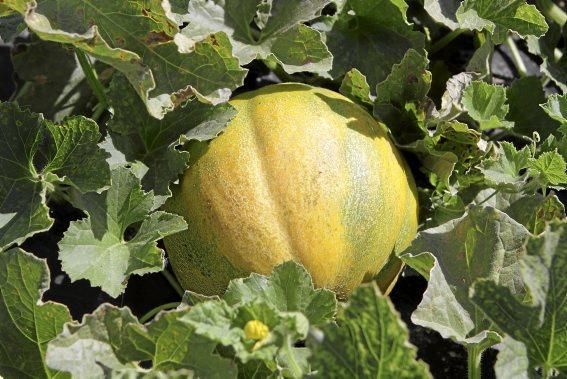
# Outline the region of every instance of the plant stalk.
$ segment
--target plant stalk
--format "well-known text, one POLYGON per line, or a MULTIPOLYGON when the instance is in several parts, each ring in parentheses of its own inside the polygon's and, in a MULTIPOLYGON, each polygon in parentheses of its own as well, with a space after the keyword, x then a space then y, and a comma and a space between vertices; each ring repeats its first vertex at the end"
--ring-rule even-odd
POLYGON ((175 277, 166 269, 165 269, 161 271, 161 272, 166 279, 176 292, 178 293, 180 297, 183 297, 185 291, 183 289, 175 277))
POLYGON ((552 20, 560 26, 563 27, 567 22, 567 13, 564 11, 551 0, 536 0, 536 4, 543 14, 548 18, 552 20))
POLYGON ((440 39, 435 42, 430 48, 429 51, 430 55, 435 53, 437 52, 446 46, 465 31, 465 29, 455 29, 440 39))
POLYGON ((506 38, 506 46, 509 48, 512 55, 512 59, 515 67, 520 77, 525 77, 527 74, 527 69, 522 58, 519 50, 512 36, 511 35, 506 38))
POLYGON ((85 53, 80 49, 76 49, 75 51, 80 65, 85 75, 88 84, 98 100, 100 104, 99 106, 104 109, 108 108, 108 102, 105 91, 104 87, 100 81, 96 72, 87 57, 85 53))
POLYGON ((477 345, 473 345, 467 349, 468 355, 468 379, 481 379, 481 362, 482 352, 477 345))
POLYGON ((158 313, 163 310, 174 309, 172 308, 176 308, 181 304, 178 302, 174 302, 170 303, 167 303, 154 308, 148 312, 139 319, 139 322, 143 324, 150 320, 152 318, 158 313))

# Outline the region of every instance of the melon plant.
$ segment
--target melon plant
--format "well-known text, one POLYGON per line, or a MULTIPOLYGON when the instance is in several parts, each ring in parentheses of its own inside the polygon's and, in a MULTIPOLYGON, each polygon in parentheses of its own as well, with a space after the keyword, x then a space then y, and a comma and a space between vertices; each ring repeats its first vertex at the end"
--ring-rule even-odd
POLYGON ((183 286, 193 291, 209 295, 222 294, 230 280, 255 272, 268 275, 276 265, 289 260, 296 260, 307 268, 317 286, 332 289, 343 298, 361 283, 377 277, 387 291, 397 273, 391 268, 381 276, 380 272, 390 261, 399 271, 401 264, 395 255, 407 247, 415 235, 417 228, 417 195, 412 175, 402 157, 388 135, 386 127, 345 96, 329 90, 296 83, 286 83, 269 86, 237 96, 229 102, 238 112, 220 136, 210 142, 200 142, 191 146, 192 163, 181 179, 164 209, 183 216, 188 225, 188 230, 165 237, 166 248, 173 268, 183 286))

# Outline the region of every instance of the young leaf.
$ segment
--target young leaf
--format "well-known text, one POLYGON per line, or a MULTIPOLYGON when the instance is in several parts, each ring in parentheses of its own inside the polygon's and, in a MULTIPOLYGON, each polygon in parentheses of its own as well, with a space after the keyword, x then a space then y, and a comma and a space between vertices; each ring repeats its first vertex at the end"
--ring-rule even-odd
POLYGON ((148 170, 142 179, 142 185, 145 191, 154 190, 156 195, 165 196, 170 195, 169 184, 178 177, 189 164, 189 152, 177 149, 185 141, 192 139, 202 141, 214 138, 223 130, 227 123, 235 114, 234 108, 227 104, 214 106, 194 100, 163 117, 160 121, 149 116, 142 101, 138 98, 124 76, 115 76, 110 84, 109 95, 109 100, 113 110, 113 116, 108 125, 114 146, 125 155, 125 159, 130 162, 139 161, 147 166, 148 170))
POLYGON ((94 4, 81 0, 50 1, 8 0, 3 3, 21 13, 28 27, 44 40, 70 44, 84 51, 97 59, 114 67, 125 75, 143 100, 152 116, 162 118, 164 114, 194 95, 207 102, 216 103, 227 101, 232 90, 241 85, 246 72, 232 55, 230 41, 224 33, 211 34, 199 42, 182 37, 175 22, 168 18, 161 2, 146 2, 140 1, 118 2, 110 0, 98 1, 94 4))
POLYGON ((543 370, 542 377, 549 378, 553 370, 557 370, 561 375, 567 375, 567 330, 565 326, 567 322, 567 281, 563 279, 567 268, 567 222, 552 222, 541 237, 532 237, 525 248, 527 253, 520 262, 522 276, 529 290, 533 304, 525 304, 513 296, 509 289, 490 281, 481 280, 475 284, 472 300, 496 325, 515 340, 524 344, 531 369, 538 367, 543 370))
POLYGON ((333 292, 325 289, 314 289, 311 277, 303 267, 293 261, 289 261, 275 267, 272 273, 268 277, 253 273, 248 278, 238 279, 231 281, 224 295, 223 299, 231 306, 243 304, 260 299, 282 312, 300 312, 304 314, 312 325, 318 325, 331 321, 336 313, 337 301, 333 292))
POLYGON ((213 352, 217 344, 195 334, 194 327, 180 320, 188 312, 188 308, 170 312, 161 312, 151 324, 141 325, 128 308, 118 308, 105 303, 91 314, 84 317, 82 323, 71 323, 66 325, 64 330, 57 338, 50 342, 47 351, 47 361, 50 367, 71 373, 75 377, 104 378, 107 371, 124 371, 144 372, 137 363, 141 361, 151 361, 153 374, 163 373, 171 370, 188 369, 200 377, 215 378, 227 378, 236 377, 235 367, 231 362, 222 358, 213 352))
POLYGON ((500 339, 490 325, 469 299, 469 290, 476 278, 486 278, 510 289, 514 294, 523 292, 523 283, 519 276, 518 259, 525 239, 529 236, 529 232, 521 225, 502 212, 490 207, 471 206, 463 216, 439 226, 422 231, 401 258, 430 281, 422 301, 412 316, 412 321, 416 324, 434 329, 446 338, 450 337, 466 345, 478 344, 484 347, 489 347, 500 339))
POLYGON ((534 178, 534 182, 541 188, 549 186, 558 186, 567 184, 567 172, 566 174, 567 167, 564 159, 556 150, 551 152, 546 152, 542 154, 536 159, 530 159, 528 166, 530 175, 534 178))
POLYGON ((118 168, 112 171, 112 185, 106 192, 85 194, 73 200, 75 206, 84 210, 88 217, 82 220, 72 222, 59 243, 61 261, 63 270, 67 272, 71 280, 88 279, 93 286, 98 286, 113 297, 117 297, 125 289, 128 276, 135 274, 140 275, 163 270, 163 251, 157 247, 156 241, 163 237, 181 231, 187 227, 182 217, 160 211, 149 214, 154 204, 154 194, 143 192, 138 178, 126 168, 118 168), (133 237, 127 236, 127 228, 138 224, 141 223, 133 237))
POLYGON ((521 171, 526 168, 531 157, 531 152, 527 146, 518 151, 513 144, 506 142, 501 142, 495 158, 485 160, 482 165, 481 170, 488 182, 503 189, 508 189, 512 191, 517 191, 518 187, 525 182, 524 175, 521 175, 521 171))
POLYGON ((325 72, 331 69, 332 57, 323 41, 321 33, 302 23, 311 20, 318 16, 329 0, 315 0, 307 2, 296 0, 273 0, 269 1, 253 0, 191 0, 189 4, 189 12, 187 16, 191 21, 187 27, 183 29, 182 34, 192 39, 198 39, 212 32, 223 31, 228 35, 232 44, 234 53, 242 65, 246 64, 256 58, 265 59, 269 57, 274 59, 289 73, 304 71, 325 72))
POLYGON ((110 170, 105 160, 107 156, 97 145, 100 138, 97 123, 81 116, 67 119, 62 125, 56 125, 44 120, 42 116, 21 110, 13 103, 0 103, 0 200, 0 249, 15 243, 21 243, 28 237, 38 232, 46 230, 51 226, 53 220, 49 217, 45 199, 48 186, 59 184, 68 184, 83 192, 98 190, 109 183, 110 170))
POLYGON ((371 96, 370 88, 366 80, 366 77, 355 68, 346 73, 346 74, 342 81, 339 91, 344 95, 363 106, 367 108, 372 107, 373 103, 371 96))
POLYGON ((465 0, 459 7, 456 14, 456 17, 462 28, 466 28, 479 31, 486 30, 492 34, 495 43, 502 43, 509 31, 513 31, 524 37, 530 35, 538 37, 543 35, 548 29, 544 16, 540 13, 534 5, 526 4, 526 0, 495 0, 491 1, 475 0, 465 0))
POLYGON ((48 342, 55 338, 62 330, 65 322, 71 321, 71 317, 67 308, 63 305, 49 302, 43 304, 41 297, 48 287, 50 281, 48 268, 45 262, 20 249, 13 249, 0 254, 0 336, 0 375, 9 378, 27 377, 42 378, 60 377, 61 373, 56 370, 48 368, 45 361, 45 356, 48 342))
POLYGON ((426 365, 422 362, 416 360, 415 348, 408 343, 408 332, 388 298, 381 294, 375 283, 359 287, 351 296, 345 310, 338 319, 338 325, 330 324, 322 328, 323 336, 309 339, 309 345, 313 350, 312 365, 320 377, 332 377, 415 378, 427 378, 431 376, 426 365))
POLYGON ((378 0, 369 2, 364 0, 346 0, 341 8, 331 29, 327 34, 327 44, 334 57, 332 76, 337 78, 347 73, 351 68, 355 68, 365 75, 371 89, 386 78, 391 71, 393 65, 399 63, 410 48, 419 49, 423 47, 424 43, 423 34, 413 31, 406 17, 407 5, 404 1, 378 0))
POLYGON ((509 108, 507 103, 506 90, 504 87, 493 85, 480 81, 473 81, 470 85, 466 87, 463 94, 462 103, 464 107, 475 121, 479 122, 481 130, 487 130, 497 128, 511 128, 513 124, 504 120, 509 108))
POLYGON ((547 103, 539 105, 548 115, 550 117, 557 121, 564 127, 567 125, 567 94, 560 95, 558 94, 553 94, 547 98, 547 103))

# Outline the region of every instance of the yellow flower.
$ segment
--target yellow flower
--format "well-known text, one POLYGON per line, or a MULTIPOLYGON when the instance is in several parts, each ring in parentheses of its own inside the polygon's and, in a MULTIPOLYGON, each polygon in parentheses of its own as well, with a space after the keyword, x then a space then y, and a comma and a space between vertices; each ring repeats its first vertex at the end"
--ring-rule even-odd
POLYGON ((259 341, 265 339, 269 334, 269 329, 267 325, 258 320, 251 320, 246 323, 244 328, 245 338, 259 341))

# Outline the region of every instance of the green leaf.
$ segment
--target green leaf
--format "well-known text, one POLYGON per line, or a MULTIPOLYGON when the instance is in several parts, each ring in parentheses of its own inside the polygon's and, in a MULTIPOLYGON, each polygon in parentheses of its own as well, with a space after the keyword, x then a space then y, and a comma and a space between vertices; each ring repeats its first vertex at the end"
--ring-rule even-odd
POLYGON ((408 343, 408 331, 389 300, 381 294, 375 283, 359 287, 351 296, 348 304, 338 320, 338 325, 330 324, 322 328, 323 336, 310 339, 308 344, 313 350, 312 365, 320 377, 337 377, 346 378, 351 377, 396 378, 426 378, 431 377, 426 364, 416 360, 416 349, 408 343))
POLYGON ((543 37, 538 38, 534 36, 528 36, 527 43, 529 52, 542 58, 542 62, 540 66, 541 71, 554 81, 554 82, 564 93, 567 92, 567 47, 559 48, 558 46, 562 37, 562 31, 560 27, 552 22, 548 31, 543 37), (559 51, 562 55, 559 59, 556 59, 555 51, 559 51))
POLYGON ((515 298, 509 289, 488 281, 479 281, 475 284, 472 300, 502 330, 515 340, 524 344, 531 369, 538 367, 544 371, 542 377, 548 377, 554 368, 562 375, 567 375, 567 330, 565 326, 567 322, 567 281, 563 279, 567 268, 567 225, 564 221, 550 224, 541 237, 531 237, 525 248, 526 253, 521 261, 521 272, 532 299, 531 305, 515 298))
POLYGON ((100 286, 102 290, 115 297, 124 291, 128 277, 133 274, 140 275, 163 270, 163 252, 155 242, 163 237, 186 229, 186 224, 182 217, 160 211, 149 214, 154 204, 154 194, 142 191, 139 178, 126 168, 118 168, 112 171, 112 185, 107 191, 100 194, 90 193, 73 199, 74 205, 87 213, 88 218, 72 222, 59 244, 62 267, 72 280, 87 279, 94 286, 100 286), (136 233, 127 232, 127 228, 137 226, 136 233))
POLYGON ((236 112, 232 106, 225 104, 215 106, 204 104, 194 100, 172 112, 168 114, 160 121, 149 116, 142 101, 138 98, 124 76, 115 76, 111 83, 109 91, 109 100, 113 110, 113 116, 108 124, 114 146, 125 155, 125 159, 129 162, 140 161, 147 166, 148 170, 142 179, 142 185, 145 191, 154 190, 156 195, 165 196, 170 195, 169 184, 181 174, 189 164, 189 152, 180 150, 184 142, 191 140, 205 141, 216 137, 224 128, 236 112))
POLYGON ((496 157, 484 161, 481 170, 488 182, 503 189, 507 189, 515 192, 525 181, 525 175, 521 175, 521 171, 527 167, 532 154, 530 150, 527 146, 518 151, 512 143, 506 142, 501 142, 498 148, 496 157))
POLYGON ((509 31, 517 32, 521 37, 532 36, 539 37, 546 33, 548 27, 544 17, 535 6, 526 4, 526 0, 495 0, 491 1, 477 0, 465 0, 459 7, 456 14, 456 17, 462 28, 481 31, 486 30, 492 34, 495 43, 502 43, 509 31))
MULTIPOLYGON (((13 43, 14 38, 18 36, 22 32, 25 27, 22 16, 16 13, 12 13, 0 18, 0 42, 7 44, 13 43)), ((2 15, 2 8, 0 8, 0 15, 2 15)))
POLYGON ((42 294, 48 289, 50 279, 47 263, 20 249, 13 249, 0 254, 0 336, 0 375, 9 378, 41 378, 66 377, 55 370, 48 368, 45 362, 45 356, 48 342, 55 338, 63 329, 64 323, 71 320, 69 312, 64 305, 49 302, 45 303, 41 301, 42 294))
POLYGON ((418 308, 412 315, 412 321, 419 325, 431 328, 437 331, 445 338, 452 338, 465 345, 480 345, 486 348, 499 341, 499 337, 490 324, 476 308, 469 298, 469 289, 477 278, 486 278, 510 289, 514 294, 523 292, 524 287, 519 274, 519 255, 522 250, 523 244, 529 233, 524 227, 502 212, 490 207, 470 206, 463 216, 436 227, 422 231, 401 257, 404 261, 429 280, 428 287, 418 308))
POLYGON ((12 58, 15 71, 20 79, 26 82, 28 87, 25 92, 18 94, 17 102, 21 106, 29 106, 32 111, 43 114, 45 118, 59 122, 72 114, 84 114, 87 109, 87 104, 93 95, 85 79, 84 75, 75 57, 73 50, 68 49, 61 45, 51 42, 38 41, 27 45, 25 50, 14 53, 12 58))
POLYGON ((21 243, 29 236, 48 229, 54 221, 49 217, 46 202, 46 195, 48 188, 52 189, 54 185, 68 184, 83 192, 92 191, 100 189, 108 184, 110 175, 108 165, 105 160, 107 156, 97 145, 100 135, 97 124, 93 121, 80 116, 67 119, 62 125, 56 125, 44 120, 42 116, 21 110, 13 103, 0 103, 0 200, 0 249, 15 243, 21 243))
POLYGON ((514 122, 514 127, 513 131, 531 137, 534 131, 537 131, 542 138, 546 138, 550 134, 555 134, 560 125, 558 122, 552 119, 539 105, 546 102, 546 97, 539 78, 532 75, 532 77, 525 77, 514 81, 508 92, 510 108, 507 119, 514 122))
POLYGON ((293 261, 289 261, 275 267, 272 273, 268 277, 253 273, 248 278, 238 279, 231 281, 224 295, 223 299, 231 306, 248 303, 260 299, 282 312, 300 312, 304 314, 312 325, 318 325, 332 321, 336 311, 337 303, 334 292, 324 289, 314 289, 311 277, 303 267, 293 261))
POLYGON ((481 130, 487 130, 497 128, 511 128, 513 124, 504 120, 509 108, 506 95, 506 88, 499 86, 490 84, 480 81, 473 81, 465 88, 462 99, 462 104, 469 114, 475 121, 479 122, 481 130))
POLYGON ((557 121, 564 127, 567 125, 567 94, 560 95, 558 94, 553 94, 547 98, 547 103, 539 105, 547 114, 550 117, 557 121))
POLYGON ((460 0, 424 0, 424 8, 431 17, 436 21, 443 24, 451 30, 455 30, 459 28, 459 24, 456 18, 456 12, 460 4, 460 0))
POLYGON ((366 77, 355 68, 347 72, 341 83, 339 91, 347 97, 366 108, 371 108, 373 105, 373 101, 371 95, 370 88, 366 80, 366 77))
POLYGON ((127 308, 117 308, 109 304, 104 304, 91 314, 85 316, 80 324, 75 322, 67 324, 63 332, 49 344, 47 352, 47 361, 50 367, 71 373, 73 377, 104 378, 107 371, 149 373, 138 365, 139 361, 149 361, 153 364, 150 374, 155 375, 181 369, 191 369, 198 377, 217 378, 225 378, 236 377, 234 364, 214 353, 215 343, 196 334, 192 326, 182 321, 183 316, 187 314, 188 308, 160 313, 153 322, 142 326, 127 308))
POLYGON ((384 81, 391 71, 393 65, 399 63, 410 48, 419 49, 424 46, 423 34, 413 31, 406 17, 408 6, 403 0, 378 0, 369 2, 364 0, 345 0, 331 29, 327 34, 327 44, 334 57, 333 68, 331 73, 334 78, 340 77, 355 68, 365 75, 372 90, 380 82, 384 81))
POLYGON ((162 118, 164 114, 194 95, 203 101, 214 103, 227 101, 232 90, 242 84, 246 71, 241 68, 231 52, 232 48, 228 37, 223 33, 212 34, 197 42, 182 36, 176 23, 167 16, 161 2, 130 1, 126 3, 109 0, 97 1, 96 5, 84 0, 66 0, 33 2, 24 0, 5 0, 5 4, 23 15, 27 26, 44 40, 70 44, 84 51, 97 59, 114 67, 126 76, 146 105, 150 114, 157 118, 162 118))
POLYGON ((228 35, 232 44, 234 54, 243 65, 257 59, 274 58, 289 73, 304 71, 325 72, 331 69, 332 57, 323 41, 321 33, 303 23, 317 17, 329 0, 315 0, 307 2, 298 0, 272 0, 268 1, 254 0, 192 0, 189 4, 189 25, 181 32, 190 39, 198 39, 212 32, 223 31, 228 35))
POLYGON ((563 157, 555 151, 550 152, 546 152, 542 154, 536 159, 531 158, 528 164, 530 174, 539 187, 542 188, 552 184, 554 186, 563 185, 567 183, 566 163, 563 157))
POLYGON ((497 378, 502 379, 529 379, 528 373, 527 375, 529 364, 525 345, 523 343, 516 341, 510 337, 506 336, 500 346, 501 347, 497 357, 497 361, 494 368, 497 378))
POLYGON ((376 87, 376 99, 374 105, 374 115, 384 121, 393 132, 395 137, 397 135, 403 136, 410 125, 414 124, 416 129, 420 128, 418 120, 423 117, 423 105, 426 101, 426 96, 430 88, 432 78, 431 73, 427 70, 428 62, 427 58, 416 51, 417 50, 409 49, 400 63, 393 65, 392 70, 385 80, 379 83, 376 87))

